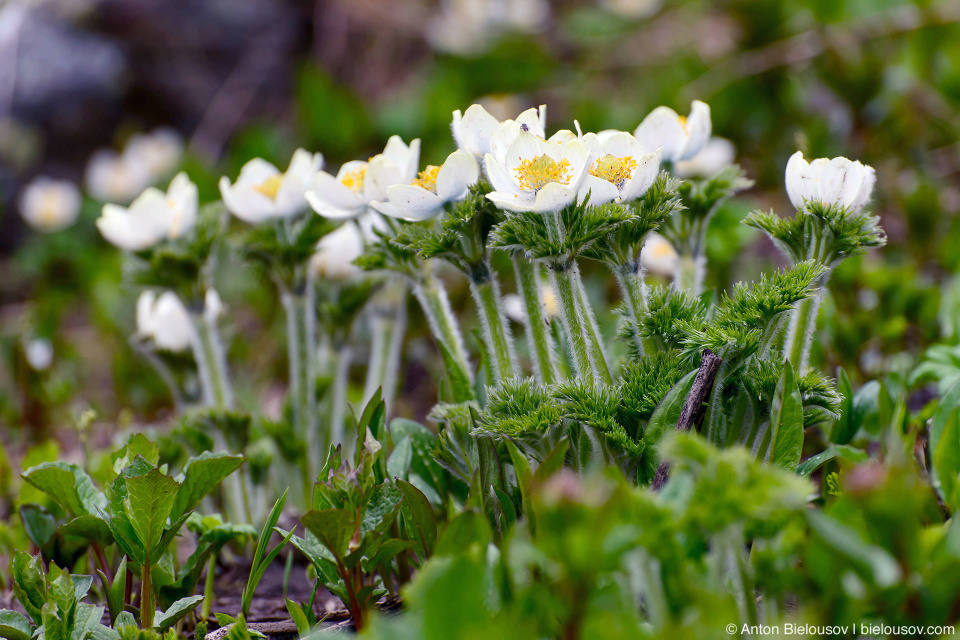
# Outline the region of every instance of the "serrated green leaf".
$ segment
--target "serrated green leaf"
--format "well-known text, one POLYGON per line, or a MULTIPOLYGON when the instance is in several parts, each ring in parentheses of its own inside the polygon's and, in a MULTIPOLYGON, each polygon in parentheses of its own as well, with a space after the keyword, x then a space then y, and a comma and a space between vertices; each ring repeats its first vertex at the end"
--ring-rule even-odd
POLYGON ((76 465, 58 461, 41 463, 21 474, 27 482, 45 493, 66 511, 72 518, 82 515, 97 515, 106 503, 106 498, 95 486, 89 475, 76 465))
POLYGON ((11 565, 11 575, 14 594, 29 616, 38 625, 42 624, 41 610, 47 599, 47 585, 40 554, 32 556, 22 551, 16 550, 11 565))
POLYGON ((243 456, 223 453, 205 452, 188 460, 184 468, 183 477, 181 484, 171 511, 171 518, 176 519, 196 508, 201 499, 228 476, 241 466, 244 460, 243 456))
POLYGON ((41 549, 47 543, 57 530, 57 522, 55 517, 45 508, 38 504, 28 503, 20 506, 19 513, 25 531, 33 544, 41 549))
POLYGON ((7 640, 30 640, 33 630, 30 620, 23 614, 19 612, 10 610, 0 610, 0 638, 7 640))
POLYGON ((324 547, 331 552, 338 561, 342 560, 347 554, 349 543, 356 529, 356 519, 353 513, 344 509, 327 509, 329 510, 310 511, 301 518, 301 522, 306 529, 311 532, 324 547))
POLYGON ((171 513, 180 485, 172 478, 163 474, 160 470, 154 468, 144 475, 125 478, 127 494, 124 504, 124 510, 137 537, 147 554, 151 554, 160 542, 168 519, 171 513))
POLYGON ((374 489, 370 496, 363 514, 360 531, 363 537, 372 532, 385 533, 393 523, 399 511, 404 496, 397 487, 385 482, 374 489))

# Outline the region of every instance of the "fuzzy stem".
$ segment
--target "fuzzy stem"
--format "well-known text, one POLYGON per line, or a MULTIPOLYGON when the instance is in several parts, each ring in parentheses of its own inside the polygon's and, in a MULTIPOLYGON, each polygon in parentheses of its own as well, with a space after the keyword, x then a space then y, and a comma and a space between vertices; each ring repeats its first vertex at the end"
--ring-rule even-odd
POLYGON ((215 400, 217 408, 232 409, 234 405, 234 395, 230 382, 225 350, 218 331, 217 318, 205 312, 200 319, 200 340, 209 362, 215 400))
POLYGON ((498 381, 516 375, 517 369, 516 359, 511 332, 502 308, 499 285, 495 274, 490 271, 488 266, 484 265, 480 272, 471 277, 470 288, 480 314, 483 338, 492 357, 491 366, 494 380, 498 381))
POLYGON ((807 367, 816 326, 816 321, 823 294, 822 287, 810 298, 800 301, 792 313, 786 339, 784 351, 798 375, 807 367))
POLYGON ((583 284, 578 265, 574 262, 570 271, 576 287, 577 301, 583 321, 583 329, 585 333, 587 347, 589 352, 594 378, 599 382, 606 384, 612 384, 612 379, 603 346, 601 334, 598 325, 583 284))
POLYGON ((681 290, 687 290, 694 296, 699 296, 702 292, 705 275, 706 265, 706 256, 698 254, 695 255, 683 252, 679 258, 675 280, 676 287, 681 290))
POLYGON ((201 620, 208 620, 211 613, 214 594, 214 590, 216 561, 216 555, 211 554, 207 564, 207 570, 204 589, 204 597, 201 612, 201 620))
POLYGON ((557 354, 548 322, 544 314, 541 293, 540 270, 539 264, 526 259, 518 254, 514 254, 513 259, 515 274, 524 312, 524 325, 526 338, 532 355, 535 375, 538 382, 545 384, 550 384, 561 378, 558 369, 557 354))
POLYGON ((288 290, 281 291, 281 299, 286 313, 288 350, 289 380, 294 429, 307 448, 307 464, 309 467, 310 452, 321 451, 326 444, 317 441, 316 372, 315 368, 316 332, 315 315, 312 284, 308 284, 303 291, 295 292, 288 290))
POLYGON ((575 369, 578 376, 593 376, 593 370, 583 328, 584 321, 577 299, 576 285, 570 276, 570 269, 563 269, 561 265, 553 265, 551 272, 553 284, 559 298, 561 323, 569 341, 575 369))
MULTIPOLYGON (((635 326, 639 327, 641 318, 647 311, 647 293, 642 270, 636 264, 624 264, 612 270, 621 288, 630 317, 635 326)), ((639 336, 636 336, 636 343, 640 353, 643 354, 645 350, 643 342, 639 336)))
POLYGON ((379 387, 388 415, 391 409, 396 392, 396 386, 402 354, 402 347, 406 332, 407 316, 407 307, 406 294, 397 301, 392 309, 388 306, 377 307, 371 316, 371 329, 372 337, 368 367, 364 390, 364 404, 369 401, 379 387))
POLYGON ((458 323, 451 309, 446 291, 442 284, 432 273, 428 273, 414 288, 414 294, 421 306, 436 339, 446 347, 460 371, 460 376, 472 381, 473 377, 458 323))
POLYGON ((344 451, 349 451, 345 440, 345 431, 344 426, 347 403, 347 395, 349 384, 349 372, 352 359, 352 349, 347 345, 340 345, 336 351, 336 365, 333 384, 333 405, 331 411, 331 427, 330 432, 331 444, 342 444, 344 451))

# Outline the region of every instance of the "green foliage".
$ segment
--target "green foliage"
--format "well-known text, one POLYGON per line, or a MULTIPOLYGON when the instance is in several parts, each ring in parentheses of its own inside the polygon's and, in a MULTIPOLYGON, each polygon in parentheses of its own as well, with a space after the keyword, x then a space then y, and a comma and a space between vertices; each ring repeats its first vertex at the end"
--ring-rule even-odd
POLYGON ((334 230, 338 225, 312 211, 308 211, 297 218, 276 220, 271 224, 259 224, 248 228, 237 240, 237 251, 281 286, 290 291, 302 291, 306 284, 305 267, 310 257, 315 253, 317 243, 327 234, 334 230))

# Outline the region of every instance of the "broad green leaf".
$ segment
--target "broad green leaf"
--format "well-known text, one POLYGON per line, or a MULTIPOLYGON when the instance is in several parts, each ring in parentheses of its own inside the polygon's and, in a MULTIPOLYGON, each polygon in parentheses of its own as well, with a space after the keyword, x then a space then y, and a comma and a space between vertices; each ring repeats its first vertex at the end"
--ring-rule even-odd
POLYGON ((802 399, 790 362, 785 362, 783 373, 778 383, 772 402, 770 424, 770 444, 764 459, 774 465, 791 471, 796 469, 801 457, 804 436, 803 425, 803 410, 802 399))
POLYGON ((403 437, 396 445, 387 462, 388 473, 393 477, 398 477, 405 480, 408 478, 413 455, 412 445, 409 437, 403 437))
POLYGON ((379 545, 375 553, 367 560, 363 562, 363 569, 369 573, 374 573, 382 564, 388 561, 397 555, 416 546, 414 542, 395 538, 386 541, 379 545))
POLYGON ((302 637, 310 631, 310 626, 302 606, 288 598, 284 598, 287 611, 294 623, 298 634, 302 637))
POLYGON ((935 459, 939 446, 939 442, 945 429, 950 416, 955 410, 960 409, 960 380, 942 396, 930 422, 928 454, 933 461, 931 476, 932 484, 943 498, 940 478, 935 459))
POLYGON ((347 554, 349 542, 356 530, 356 519, 353 512, 342 509, 328 509, 330 510, 310 511, 301 518, 302 525, 315 536, 338 560, 342 560, 347 554))
POLYGON ((513 528, 517 521, 517 511, 512 499, 507 493, 496 487, 490 487, 496 500, 497 509, 504 518, 497 518, 497 525, 500 529, 502 533, 513 528), (506 524, 502 524, 505 518, 506 524))
POLYGON ((490 526, 486 517, 474 510, 464 510, 450 520, 439 536, 432 557, 445 556, 461 556, 472 548, 476 550, 485 549, 490 540, 490 526))
POLYGON ((862 462, 868 459, 869 455, 864 451, 848 445, 840 445, 834 444, 829 446, 823 451, 803 461, 796 469, 797 474, 803 476, 808 476, 816 470, 828 462, 835 459, 841 459, 856 463, 862 462))
POLYGON ((399 489, 391 484, 385 482, 375 488, 371 494, 363 514, 360 531, 362 536, 366 536, 370 532, 385 533, 391 526, 395 520, 403 500, 403 495, 399 489))
POLYGON ((94 542, 102 546, 107 546, 114 541, 112 533, 108 524, 102 517, 95 515, 87 515, 85 516, 80 516, 62 525, 60 529, 61 534, 65 536, 71 536, 94 542))
POLYGON ((423 562, 429 557, 436 542, 437 534, 437 526, 435 514, 429 501, 423 493, 411 484, 399 478, 395 481, 403 496, 403 504, 402 509, 409 526, 413 531, 416 542, 418 546, 417 553, 423 562))
POLYGON ((41 610, 47 599, 47 585, 40 554, 33 556, 18 550, 14 555, 11 565, 11 575, 14 594, 29 616, 38 625, 42 623, 41 610))
POLYGON ((181 484, 171 511, 171 518, 176 519, 182 515, 190 512, 195 508, 202 498, 234 471, 241 466, 244 460, 243 456, 223 453, 205 452, 188 460, 184 468, 181 484))
POLYGON ((10 610, 0 610, 0 638, 7 640, 30 640, 33 632, 32 626, 29 619, 23 614, 19 612, 10 610))
POLYGON ((27 482, 44 492, 67 512, 71 518, 83 515, 97 515, 107 502, 104 496, 95 486, 89 475, 76 465, 59 461, 43 463, 28 470, 21 475, 27 482))
POLYGON ((77 604, 75 620, 70 640, 85 640, 101 627, 100 621, 103 617, 104 607, 82 603, 77 604))
POLYGON ((664 435, 675 430, 683 407, 689 394, 696 376, 697 369, 688 373, 676 383, 658 404, 643 433, 643 441, 645 445, 641 467, 646 480, 651 482, 660 464, 660 458, 658 446, 664 435))
POLYGON ((557 444, 554 448, 543 460, 534 472, 533 481, 534 485, 539 485, 546 481, 552 475, 557 472, 563 467, 569 443, 568 439, 564 436, 557 444))
POLYGON ((141 433, 134 434, 125 446, 111 455, 114 473, 118 474, 134 460, 138 456, 142 457, 147 463, 154 467, 158 465, 159 461, 159 450, 157 446, 141 433))
POLYGON ((840 416, 834 421, 830 433, 830 441, 839 445, 846 445, 853 439, 859 426, 855 420, 854 395, 848 375, 844 369, 840 368, 838 372, 837 383, 837 390, 843 397, 840 408, 840 416))
POLYGON ((154 468, 144 475, 125 478, 127 493, 124 506, 127 517, 146 553, 151 554, 160 541, 168 518, 171 513, 180 485, 172 478, 154 468))
POLYGON ((195 595, 180 599, 175 602, 165 611, 156 617, 154 623, 155 627, 162 631, 168 629, 196 608, 205 597, 202 595, 195 595))
POLYGON ((947 418, 943 427, 936 449, 934 450, 933 465, 936 470, 939 481, 938 489, 944 501, 954 514, 960 507, 960 409, 953 409, 947 418))
POLYGON ((247 627, 244 616, 242 614, 230 627, 226 634, 222 638, 221 640, 251 640, 251 635, 247 627))
POLYGON ((57 522, 55 517, 45 508, 38 504, 31 503, 20 505, 19 512, 24 529, 33 544, 39 548, 43 547, 47 543, 57 530, 57 522))
POLYGON ((857 565, 864 570, 869 572, 873 581, 882 588, 890 587, 901 579, 901 571, 896 559, 881 547, 869 543, 863 539, 857 531, 843 524, 834 518, 817 510, 808 510, 806 513, 812 530, 816 532, 828 546, 857 565))

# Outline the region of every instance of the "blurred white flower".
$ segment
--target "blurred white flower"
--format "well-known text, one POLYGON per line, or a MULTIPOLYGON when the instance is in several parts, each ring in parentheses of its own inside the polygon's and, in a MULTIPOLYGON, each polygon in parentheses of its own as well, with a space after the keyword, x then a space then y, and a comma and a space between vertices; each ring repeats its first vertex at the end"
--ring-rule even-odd
POLYGON ((654 182, 659 171, 660 159, 660 149, 646 153, 637 139, 629 133, 623 132, 606 133, 603 137, 596 134, 589 133, 581 138, 589 153, 589 168, 578 194, 581 200, 590 194, 589 204, 630 201, 642 196, 654 182))
POLYGON ((189 313, 177 295, 171 291, 165 291, 158 296, 154 291, 144 291, 138 299, 136 309, 137 333, 143 338, 152 340, 156 348, 169 351, 184 351, 191 347, 194 337, 194 328, 189 313))
POLYGON ((785 179, 788 196, 795 207, 799 209, 808 201, 815 201, 830 205, 836 205, 855 210, 861 210, 870 200, 876 180, 874 168, 857 161, 852 161, 844 157, 837 157, 832 159, 818 158, 809 163, 803 157, 802 152, 798 151, 788 160, 785 179))
MULTIPOLYGON (((558 301, 556 292, 552 286, 548 284, 542 284, 540 289, 542 305, 542 311, 547 319, 558 317, 559 311, 558 301)), ((505 313, 513 321, 519 323, 525 322, 525 312, 522 299, 518 294, 512 293, 504 296, 503 303, 505 313)))
POLYGON ((45 338, 36 338, 30 340, 24 344, 24 353, 27 363, 34 371, 41 372, 48 370, 53 362, 54 356, 54 352, 52 344, 50 340, 45 338))
POLYGON ((36 178, 23 189, 19 203, 21 216, 33 229, 43 232, 52 232, 61 230, 73 224, 79 215, 82 199, 79 189, 73 182, 53 179, 43 176, 36 178))
POLYGON ((482 105, 474 104, 461 114, 460 110, 453 111, 452 132, 459 149, 471 154, 480 162, 489 152, 502 161, 502 155, 521 131, 526 131, 542 138, 545 138, 546 116, 546 106, 542 105, 537 109, 532 108, 523 112, 514 120, 509 119, 502 122, 489 113, 482 105))
POLYGON ((352 221, 348 221, 321 239, 310 262, 310 266, 316 278, 330 280, 344 280, 353 278, 361 274, 362 270, 352 262, 364 252, 364 237, 357 225, 352 221))
POLYGON ((463 55, 473 55, 484 52, 499 36, 511 31, 526 33, 533 33, 543 29, 550 17, 550 6, 548 0, 443 0, 439 14, 425 25, 424 34, 431 46, 438 50, 463 55))
POLYGON ((130 202, 153 182, 151 173, 146 165, 110 149, 103 149, 94 153, 88 161, 85 174, 85 187, 92 197, 103 202, 126 204, 130 202))
POLYGON ((485 158, 486 173, 494 190, 486 196, 499 207, 513 211, 530 211, 540 213, 555 212, 574 201, 586 173, 588 156, 587 148, 577 139, 564 144, 545 140, 531 133, 521 131, 506 152, 503 162, 488 153, 485 158))
POLYGON ((679 262, 679 256, 671 244, 662 236, 656 233, 651 233, 647 237, 641 252, 641 265, 644 269, 664 277, 673 278, 679 262))
POLYGON ((272 164, 260 158, 252 159, 244 165, 236 182, 232 184, 227 177, 222 177, 218 185, 226 208, 237 217, 250 224, 257 224, 270 219, 294 217, 307 209, 305 194, 323 165, 323 157, 320 153, 312 154, 303 149, 298 149, 293 155, 287 171, 283 173, 272 164))
POLYGON ((634 133, 644 149, 651 150, 662 148, 662 160, 672 162, 690 159, 698 153, 710 137, 712 126, 709 105, 695 99, 691 104, 691 111, 688 117, 678 115, 674 110, 664 106, 657 107, 639 124, 634 133))
POLYGON ((180 173, 172 180, 166 193, 154 187, 149 187, 127 208, 112 204, 104 205, 101 216, 96 223, 102 235, 111 243, 126 251, 138 251, 146 249, 165 239, 174 239, 191 230, 196 223, 198 214, 198 190, 185 173, 180 173))
POLYGON ((366 161, 352 161, 343 165, 336 176, 323 171, 318 172, 306 197, 311 207, 322 216, 333 219, 354 218, 368 211, 371 202, 388 200, 387 188, 391 186, 411 183, 417 176, 420 152, 420 139, 415 139, 407 146, 399 136, 393 135, 388 141, 383 152, 366 161))
POLYGON ((469 187, 477 182, 479 175, 479 166, 473 156, 463 151, 458 150, 449 155, 441 166, 429 165, 409 185, 403 184, 393 185, 387 188, 388 202, 373 201, 371 206, 385 215, 412 221, 428 220, 439 214, 447 203, 459 201, 466 197, 469 187))
POLYGON ((134 134, 128 141, 123 152, 124 159, 131 163, 144 166, 150 174, 152 183, 168 178, 179 167, 184 151, 183 139, 177 131, 170 128, 158 128, 151 132, 134 134))
POLYGON ((674 164, 674 172, 679 178, 702 177, 711 177, 735 163, 736 149, 732 142, 722 137, 712 137, 692 159, 679 161, 674 164))
POLYGON ((213 323, 223 314, 224 306, 220 296, 216 289, 210 288, 205 292, 204 307, 203 313, 207 322, 213 323))
POLYGON ((609 11, 622 17, 634 20, 651 16, 657 12, 663 5, 663 0, 600 0, 600 4, 609 11))

